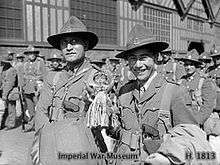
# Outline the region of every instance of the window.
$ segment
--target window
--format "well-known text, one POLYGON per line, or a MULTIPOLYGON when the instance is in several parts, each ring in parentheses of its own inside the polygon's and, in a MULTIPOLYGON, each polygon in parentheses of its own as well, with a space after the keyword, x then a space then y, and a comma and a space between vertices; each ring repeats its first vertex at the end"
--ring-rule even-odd
POLYGON ((0 5, 0 39, 4 39, 8 40, 12 39, 12 40, 16 39, 17 40, 22 40, 24 39, 23 26, 23 4, 22 6, 23 1, 21 0, 15 0, 17 1, 11 0, 1 0, 0 5))
POLYGON ((68 20, 69 16, 69 0, 26 0, 25 6, 26 5, 25 11, 26 9, 26 25, 27 29, 26 34, 27 41, 32 42, 40 42, 38 43, 46 42, 47 37, 54 34, 58 33, 65 22, 66 21, 68 20))
POLYGON ((97 34, 99 38, 99 43, 101 44, 116 45, 117 43, 117 13, 116 4, 117 2, 113 0, 89 0, 91 1, 85 0, 71 0, 71 5, 70 3, 71 9, 71 15, 73 15, 77 17, 82 21, 84 22, 88 30, 93 32, 97 34))
POLYGON ((202 21, 193 19, 192 18, 188 18, 187 21, 187 29, 189 29, 199 32, 203 32, 204 28, 204 23, 202 21))
POLYGON ((145 24, 146 28, 150 29, 154 36, 156 36, 156 39, 160 41, 163 41, 170 42, 171 24, 171 14, 167 12, 160 10, 152 8, 145 6, 144 9, 144 16, 145 24))

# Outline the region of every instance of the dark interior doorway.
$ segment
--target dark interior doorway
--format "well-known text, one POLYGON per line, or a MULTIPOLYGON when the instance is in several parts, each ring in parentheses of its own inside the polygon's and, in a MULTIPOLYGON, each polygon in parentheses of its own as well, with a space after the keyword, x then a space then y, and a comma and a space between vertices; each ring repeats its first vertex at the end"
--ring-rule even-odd
POLYGON ((193 49, 196 49, 198 52, 200 54, 204 52, 204 44, 201 40, 201 42, 196 42, 192 41, 189 43, 188 50, 189 51, 193 49))

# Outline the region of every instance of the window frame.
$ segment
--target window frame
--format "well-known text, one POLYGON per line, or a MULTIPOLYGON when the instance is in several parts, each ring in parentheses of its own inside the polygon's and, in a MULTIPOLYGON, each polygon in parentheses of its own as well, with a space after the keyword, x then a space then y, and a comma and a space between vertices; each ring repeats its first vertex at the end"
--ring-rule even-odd
POLYGON ((16 45, 14 46, 21 45, 25 45, 25 24, 24 9, 24 2, 25 1, 21 0, 21 9, 20 7, 21 11, 22 18, 21 19, 22 24, 21 22, 22 28, 21 26, 22 30, 21 30, 23 34, 21 35, 23 35, 22 38, 18 39, 19 38, 0 38, 0 45, 16 45))
POLYGON ((162 26, 165 28, 163 29, 161 28, 157 29, 159 28, 153 29, 159 33, 157 34, 161 33, 159 34, 161 35, 155 35, 155 34, 153 35, 157 37, 156 38, 160 37, 160 42, 162 37, 162 39, 164 39, 168 38, 167 37, 161 34, 162 33, 166 34, 168 32, 167 28, 168 24, 170 29, 169 32, 170 33, 169 37, 169 41, 161 40, 170 43, 172 42, 172 23, 173 11, 160 6, 156 6, 151 4, 145 3, 143 5, 143 17, 144 25, 147 29, 148 27, 146 26, 147 24, 148 23, 152 25, 151 27, 152 28, 154 23, 157 28, 159 24, 160 28, 162 26), (148 15, 149 19, 151 15, 156 13, 157 14, 153 16, 152 20, 148 20, 148 21, 145 19, 148 15), (151 11, 146 12, 146 8, 154 9, 151 11), (158 18, 160 19, 160 23, 157 22, 159 21, 154 22, 153 20, 158 20, 158 18), (170 15, 169 22, 170 20, 169 24, 167 21, 168 19, 168 14, 170 15), (159 10, 160 12, 160 13, 158 12, 159 10))
MULTIPOLYGON (((59 9, 62 9, 63 21, 63 25, 64 23, 64 17, 65 11, 69 11, 68 12, 70 16, 70 5, 69 5, 65 7, 65 0, 62 0, 62 6, 57 6, 57 0, 54 0, 55 4, 56 5, 51 4, 51 0, 47 0, 47 4, 43 3, 43 0, 39 0, 39 2, 35 2, 32 0, 24 0, 24 6, 25 32, 25 43, 28 44, 33 44, 37 46, 47 47, 51 47, 51 45, 46 41, 44 41, 43 24, 43 7, 45 7, 47 8, 48 18, 48 23, 47 21, 48 27, 48 36, 53 35, 52 33, 51 35, 51 22, 50 18, 51 18, 50 14, 51 8, 55 9, 56 16, 54 17, 56 18, 55 23, 56 26, 55 31, 56 35, 60 30, 58 27, 57 15, 59 9), (28 28, 26 16, 27 16, 27 5, 32 5, 32 10, 35 15, 34 9, 35 11, 35 6, 39 6, 40 8, 40 14, 41 16, 40 21, 41 25, 40 34, 41 41, 37 41, 36 39, 35 20, 35 16, 32 17, 33 25, 33 41, 29 41, 28 38, 28 28), (67 9, 69 10, 64 10, 67 9)), ((67 1, 69 1, 68 4, 70 4, 70 0, 67 1)))

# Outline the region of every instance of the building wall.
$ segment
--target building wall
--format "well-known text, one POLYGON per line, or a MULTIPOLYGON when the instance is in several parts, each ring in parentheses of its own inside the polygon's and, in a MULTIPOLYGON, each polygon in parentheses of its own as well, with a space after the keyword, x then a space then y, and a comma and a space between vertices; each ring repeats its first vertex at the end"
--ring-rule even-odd
MULTIPOLYGON (((193 5, 184 21, 181 21, 180 17, 177 12, 174 4, 172 0, 145 0, 145 3, 136 11, 131 11, 131 6, 127 0, 119 0, 118 3, 120 14, 119 18, 120 26, 120 46, 125 46, 126 44, 128 34, 131 28, 137 23, 144 24, 148 28, 156 35, 158 36, 158 31, 160 36, 156 39, 163 41, 169 42, 171 47, 176 50, 186 50, 190 41, 201 42, 201 41, 205 43, 205 50, 208 51, 215 41, 215 31, 206 21, 207 17, 200 0, 197 0, 193 5), (150 13, 146 13, 149 9, 155 13, 156 17, 147 18, 146 15, 150 15, 150 13)), ((190 0, 184 0, 185 6, 190 0)))
MULTIPOLYGON (((103 57, 111 51, 124 49, 127 41, 128 33, 136 23, 143 24, 155 34, 158 40, 169 42, 172 48, 178 50, 187 49, 188 43, 191 41, 196 41, 200 42, 202 40, 205 44, 205 49, 208 50, 214 43, 220 46, 219 27, 210 28, 210 26, 207 22, 207 17, 202 5, 201 0, 196 0, 184 21, 181 21, 174 4, 172 0, 145 0, 144 4, 136 11, 132 10, 128 0, 45 0, 16 0, 16 4, 14 0, 1 0, 0 7, 0 23, 0 57, 6 54, 8 50, 14 50, 17 52, 21 52, 30 44, 35 45, 46 57, 52 48, 46 41, 47 36, 58 33, 64 22, 68 19, 69 15, 75 15, 81 19, 85 23, 89 30, 97 33, 100 39, 98 46, 96 46, 95 51, 100 52, 99 55, 94 55, 96 56, 103 57)), ((183 0, 185 7, 190 0, 183 0)), ((89 56, 94 53, 88 53, 89 56)))

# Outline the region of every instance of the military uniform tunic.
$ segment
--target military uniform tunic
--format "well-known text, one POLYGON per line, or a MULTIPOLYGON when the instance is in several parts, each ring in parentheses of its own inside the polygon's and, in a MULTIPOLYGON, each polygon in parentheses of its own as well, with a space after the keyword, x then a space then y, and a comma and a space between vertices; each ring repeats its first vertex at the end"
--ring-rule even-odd
POLYGON ((34 127, 34 123, 33 118, 35 114, 35 107, 38 100, 39 91, 38 86, 38 82, 42 82, 43 78, 43 76, 45 73, 45 69, 43 61, 40 61, 36 59, 35 61, 28 61, 21 65, 17 68, 19 75, 19 85, 21 85, 25 102, 26 104, 26 109, 28 113, 28 117, 29 117, 27 122, 28 122, 26 129, 26 130, 33 129, 34 127))
MULTIPOLYGON (((86 112, 88 109, 89 104, 84 98, 84 92, 85 88, 84 83, 88 78, 93 69, 91 65, 86 62, 81 66, 77 72, 73 73, 67 70, 63 70, 60 75, 54 90, 52 93, 51 86, 51 82, 45 81, 39 101, 36 107, 36 115, 35 119, 36 129, 40 131, 40 141, 37 136, 35 140, 35 145, 40 145, 39 155, 41 159, 39 160, 44 164, 56 164, 54 163, 63 164, 97 164, 99 160, 75 160, 67 161, 60 159, 58 161, 57 156, 58 152, 65 153, 94 152, 98 152, 95 142, 90 129, 86 127, 86 112), (67 102, 73 106, 64 105, 64 102, 67 102)), ((33 154, 33 160, 36 161, 40 158, 37 155, 33 154)), ((55 76, 51 74, 47 76, 55 76)), ((32 153, 36 153, 34 149, 32 153)))
POLYGON ((16 101, 14 100, 10 100, 8 97, 10 93, 13 89, 13 88, 17 87, 17 74, 15 68, 12 67, 7 70, 3 72, 5 72, 3 80, 2 89, 2 99, 5 100, 6 100, 7 105, 8 115, 5 122, 5 126, 9 128, 11 128, 15 127, 16 111, 15 107, 16 105, 16 101))
POLYGON ((185 71, 184 70, 183 65, 181 65, 173 60, 174 59, 172 59, 167 62, 167 63, 159 65, 157 70, 160 74, 161 72, 167 80, 171 81, 178 82, 179 79, 180 81, 180 78, 184 75, 185 71))
MULTIPOLYGON (((119 153, 122 152, 128 153, 133 152, 138 154, 142 149, 141 156, 146 154, 141 146, 143 146, 142 141, 140 145, 138 143, 142 136, 143 132, 143 125, 145 125, 145 129, 144 134, 149 135, 152 139, 157 138, 155 140, 162 137, 169 129, 177 124, 172 122, 174 117, 175 118, 180 116, 173 116, 170 114, 174 112, 178 113, 180 111, 188 111, 187 107, 184 102, 182 96, 182 91, 178 85, 168 82, 161 74, 157 74, 153 79, 144 93, 140 93, 140 89, 138 87, 138 82, 134 80, 130 82, 121 88, 119 97, 120 101, 120 105, 122 109, 121 113, 122 127, 121 133, 122 139, 122 143, 119 149, 119 153), (159 137, 156 137, 157 133, 159 133, 159 137)), ((122 161, 121 164, 132 164, 132 161, 122 161)), ((147 149, 150 153, 154 151, 151 151, 147 149)))
MULTIPOLYGON (((215 105, 216 97, 216 92, 215 87, 211 79, 202 77, 201 76, 198 71, 193 75, 189 77, 183 76, 181 80, 181 85, 183 88, 185 92, 184 93, 185 100, 188 106, 193 108, 195 110, 190 113, 187 118, 182 117, 182 120, 186 120, 191 121, 192 124, 201 125, 205 124, 204 123, 208 118, 212 112, 215 105)), ((179 113, 180 116, 184 114, 180 113, 179 113)))

